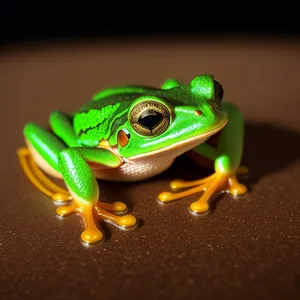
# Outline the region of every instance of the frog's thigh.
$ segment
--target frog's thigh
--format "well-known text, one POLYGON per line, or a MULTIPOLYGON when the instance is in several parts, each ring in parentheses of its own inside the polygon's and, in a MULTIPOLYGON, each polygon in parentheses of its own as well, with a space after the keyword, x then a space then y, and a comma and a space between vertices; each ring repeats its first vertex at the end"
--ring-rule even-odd
POLYGON ((232 170, 238 168, 241 161, 242 155, 243 146, 244 130, 244 120, 242 115, 238 108, 234 104, 227 102, 222 103, 222 108, 227 111, 228 115, 228 123, 222 131, 219 138, 218 144, 216 148, 212 146, 207 143, 203 143, 192 150, 188 155, 191 158, 197 163, 207 166, 214 166, 209 162, 216 162, 216 164, 224 164, 224 156, 227 156, 226 161, 230 160, 229 168, 232 170))
POLYGON ((58 154, 67 147, 54 135, 45 129, 35 124, 31 123, 27 123, 24 128, 23 132, 24 132, 26 142, 29 150, 38 166, 49 175, 59 178, 62 178, 59 168, 58 163, 58 154))
MULTIPOLYGON (((244 136, 244 118, 239 109, 235 104, 228 102, 224 102, 221 106, 228 114, 228 122, 224 129, 222 130, 218 144, 217 149, 221 156, 228 156, 230 163, 230 170, 236 170, 239 166, 241 162, 243 152, 244 136)), ((218 164, 218 160, 216 162, 215 168, 218 164)), ((222 157, 219 161, 222 162, 222 157)))
POLYGON ((166 90, 170 89, 183 85, 183 83, 176 79, 170 78, 166 80, 165 80, 161 86, 161 89, 166 89, 166 90))

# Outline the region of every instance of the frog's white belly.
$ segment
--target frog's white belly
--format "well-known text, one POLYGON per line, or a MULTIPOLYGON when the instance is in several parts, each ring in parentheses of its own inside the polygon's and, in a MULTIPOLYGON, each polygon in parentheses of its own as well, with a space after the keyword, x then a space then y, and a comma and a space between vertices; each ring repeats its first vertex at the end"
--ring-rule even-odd
POLYGON ((207 136, 203 138, 199 138, 186 144, 180 145, 180 147, 175 147, 169 151, 160 151, 153 153, 148 156, 141 157, 137 159, 132 159, 127 161, 119 167, 114 169, 100 169, 92 168, 95 175, 98 179, 108 180, 113 181, 138 181, 147 179, 157 175, 163 172, 170 167, 176 158, 191 149, 207 140, 207 136))
POLYGON ((175 158, 173 157, 170 158, 161 156, 162 157, 156 157, 146 158, 136 161, 125 162, 124 164, 117 168, 113 169, 98 169, 94 168, 93 171, 95 175, 98 179, 113 181, 137 181, 144 180, 157 175, 169 168, 173 163, 175 158))

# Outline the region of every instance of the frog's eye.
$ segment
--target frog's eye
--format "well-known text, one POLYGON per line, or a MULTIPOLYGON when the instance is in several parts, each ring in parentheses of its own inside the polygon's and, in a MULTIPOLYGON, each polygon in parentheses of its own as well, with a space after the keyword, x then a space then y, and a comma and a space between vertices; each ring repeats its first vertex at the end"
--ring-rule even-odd
POLYGON ((167 128, 170 123, 170 112, 168 108, 163 104, 157 101, 152 100, 148 100, 140 102, 134 106, 130 113, 129 120, 134 130, 138 133, 144 136, 156 136, 162 134, 167 128))
POLYGON ((221 103, 224 95, 224 91, 222 86, 218 81, 214 81, 214 86, 215 100, 219 106, 221 103))

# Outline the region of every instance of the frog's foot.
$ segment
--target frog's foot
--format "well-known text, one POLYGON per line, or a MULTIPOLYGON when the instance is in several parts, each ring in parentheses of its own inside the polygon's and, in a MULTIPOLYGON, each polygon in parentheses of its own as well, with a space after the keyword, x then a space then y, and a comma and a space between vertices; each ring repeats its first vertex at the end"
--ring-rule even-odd
MULTIPOLYGON (((117 201, 116 202, 110 203, 98 202, 97 205, 100 208, 113 213, 123 214, 127 211, 127 207, 125 203, 117 201)), ((63 201, 72 200, 72 196, 70 194, 66 189, 65 192, 66 193, 62 193, 58 192, 52 195, 52 200, 55 201, 63 201)))
POLYGON ((79 213, 83 220, 84 225, 85 229, 81 235, 81 240, 88 244, 93 244, 98 242, 102 240, 103 236, 102 232, 98 229, 94 221, 95 217, 102 220, 107 221, 125 229, 126 228, 132 227, 136 224, 136 220, 134 216, 130 215, 117 216, 110 213, 108 210, 118 212, 126 210, 126 205, 120 202, 116 202, 112 204, 103 203, 99 202, 94 206, 79 200, 73 200, 72 204, 65 206, 61 206, 57 208, 56 213, 60 216, 66 216, 74 212, 79 213))
POLYGON ((66 206, 61 206, 57 208, 56 213, 60 216, 66 216, 74 212, 75 212, 79 213, 82 218, 84 225, 85 229, 82 233, 81 236, 81 240, 86 243, 89 244, 97 243, 103 239, 103 235, 101 231, 99 230, 95 224, 94 220, 93 209, 93 205, 84 203, 80 201, 73 201, 70 205, 66 206))
MULTIPOLYGON (((72 200, 72 197, 67 189, 65 189, 57 185, 48 178, 41 170, 37 165, 34 160, 28 148, 24 147, 18 149, 17 153, 22 167, 26 175, 31 182, 43 193, 50 197, 53 201, 58 202, 68 202, 72 200)), ((126 203, 119 202, 115 202, 111 204, 100 202, 98 204, 100 208, 104 209, 110 212, 119 213, 125 213, 127 209, 126 203)))
POLYGON ((97 215, 100 219, 118 226, 119 228, 126 229, 134 227, 137 223, 137 221, 135 217, 131 215, 127 214, 126 215, 118 216, 109 212, 110 210, 111 212, 113 207, 114 208, 114 212, 119 211, 126 209, 126 205, 124 203, 120 202, 116 202, 112 204, 103 203, 99 201, 95 207, 95 211, 97 215))
POLYGON ((235 174, 236 174, 244 174, 248 172, 247 168, 242 167, 237 170, 238 171, 234 174, 223 173, 221 172, 217 172, 203 179, 194 181, 173 180, 170 185, 172 189, 176 189, 194 187, 183 192, 173 193, 167 192, 163 192, 158 196, 159 200, 165 203, 173 201, 204 191, 204 193, 199 200, 193 202, 190 206, 191 210, 196 213, 206 213, 209 209, 209 202, 215 198, 221 193, 226 192, 236 196, 241 195, 247 192, 246 186, 238 182, 238 181, 235 174))

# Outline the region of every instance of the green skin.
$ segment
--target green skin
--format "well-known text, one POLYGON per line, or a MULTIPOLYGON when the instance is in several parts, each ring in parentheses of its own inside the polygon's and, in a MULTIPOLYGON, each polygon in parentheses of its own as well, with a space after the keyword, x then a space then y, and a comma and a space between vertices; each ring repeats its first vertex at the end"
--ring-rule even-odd
POLYGON ((25 124, 24 132, 25 138, 47 163, 62 176, 69 190, 77 199, 95 205, 98 200, 99 191, 97 182, 88 162, 97 163, 109 168, 118 168, 122 163, 122 158, 129 159, 144 155, 148 155, 156 151, 162 151, 167 147, 191 138, 207 134, 221 126, 227 120, 229 121, 221 133, 217 150, 205 142, 192 150, 214 161, 215 172, 234 173, 239 166, 242 154, 243 140, 243 118, 236 106, 227 102, 220 103, 216 88, 217 84, 213 76, 204 74, 195 78, 188 84, 183 84, 176 80, 170 79, 163 83, 161 88, 157 88, 141 86, 123 86, 104 90, 93 96, 92 100, 87 103, 76 112, 69 114, 56 111, 50 115, 50 125, 53 133, 32 123, 25 124), (155 136, 146 136, 137 132, 130 123, 129 117, 134 106, 144 100, 154 100, 167 106, 171 112, 171 120, 165 131, 155 136), (118 144, 118 132, 121 130, 130 134, 128 142, 124 147, 118 144), (119 156, 104 148, 99 148, 99 142, 107 139, 110 146, 118 148, 119 156), (194 111, 202 111, 202 116, 196 115, 194 111))

